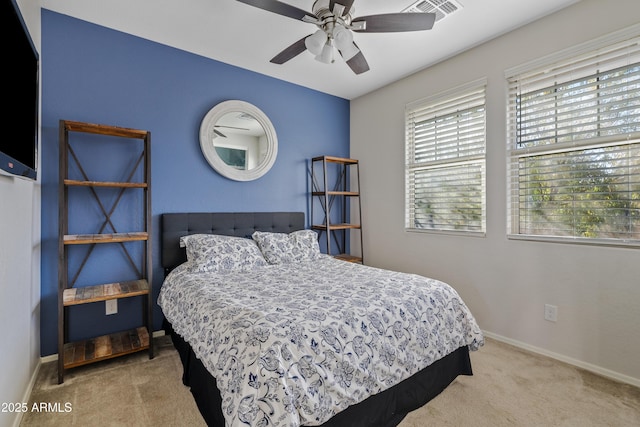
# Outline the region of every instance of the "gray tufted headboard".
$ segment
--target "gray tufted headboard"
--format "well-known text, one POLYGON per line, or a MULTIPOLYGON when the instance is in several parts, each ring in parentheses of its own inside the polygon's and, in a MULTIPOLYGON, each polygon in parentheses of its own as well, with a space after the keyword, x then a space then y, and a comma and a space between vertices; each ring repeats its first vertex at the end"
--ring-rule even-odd
POLYGON ((161 259, 165 274, 186 261, 185 249, 179 246, 180 237, 187 235, 200 233, 209 234, 217 234, 241 237, 250 237, 254 231, 279 232, 287 233, 300 230, 305 228, 304 212, 242 212, 240 213, 168 213, 162 214, 161 229, 161 248, 162 254, 161 259))

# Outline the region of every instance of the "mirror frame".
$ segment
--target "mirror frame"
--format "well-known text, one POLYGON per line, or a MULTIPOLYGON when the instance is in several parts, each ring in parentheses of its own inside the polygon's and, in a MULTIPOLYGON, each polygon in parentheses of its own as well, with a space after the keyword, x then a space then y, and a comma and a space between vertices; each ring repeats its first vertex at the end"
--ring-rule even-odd
POLYGON ((275 162, 277 156, 278 146, 277 136, 273 125, 264 112, 254 105, 244 101, 236 100, 227 100, 216 105, 206 114, 201 123, 200 130, 200 145, 204 156, 213 169, 225 177, 238 181, 249 181, 258 179, 269 171, 275 162), (239 112, 248 114, 255 118, 262 127, 265 132, 267 140, 267 150, 265 156, 262 160, 255 168, 247 170, 240 170, 226 164, 218 155, 212 142, 212 137, 215 125, 222 116, 234 112, 239 112))

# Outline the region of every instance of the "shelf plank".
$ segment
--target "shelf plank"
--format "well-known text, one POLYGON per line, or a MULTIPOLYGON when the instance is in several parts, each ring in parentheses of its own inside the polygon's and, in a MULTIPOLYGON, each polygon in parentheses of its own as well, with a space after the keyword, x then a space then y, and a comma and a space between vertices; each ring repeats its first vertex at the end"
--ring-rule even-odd
POLYGON ((75 132, 81 132, 120 137, 140 139, 144 139, 149 133, 148 131, 112 126, 71 121, 66 120, 63 121, 65 130, 75 132))
POLYGON ((359 192, 347 191, 326 191, 328 192, 320 191, 315 191, 311 193, 315 196, 324 196, 325 194, 330 195, 336 195, 347 196, 356 197, 360 195, 359 192))
POLYGON ((359 229, 362 227, 358 224, 354 224, 343 223, 339 224, 331 224, 327 227, 326 225, 312 225, 312 229, 321 230, 326 230, 327 228, 330 230, 334 230, 355 229, 359 229))
POLYGON ((121 233, 99 234, 84 234, 66 235, 62 238, 65 245, 80 244, 103 243, 109 243, 133 241, 143 241, 148 239, 148 233, 144 232, 132 232, 128 233, 121 233))
POLYGON ((314 161, 321 161, 323 160, 327 162, 345 164, 358 164, 358 160, 354 159, 344 158, 332 156, 318 156, 320 157, 315 157, 311 160, 314 161))
POLYGON ((120 188, 147 188, 149 184, 138 182, 115 182, 93 181, 87 181, 66 179, 65 178, 64 183, 67 186, 74 186, 97 187, 120 188))
POLYGON ((148 349, 150 343, 148 331, 145 327, 138 327, 138 328, 81 341, 68 343, 64 344, 64 368, 67 369, 136 352, 148 349))
POLYGON ((141 295, 145 295, 149 293, 149 286, 147 280, 142 279, 138 280, 128 281, 90 286, 64 289, 63 294, 63 302, 64 306, 68 306, 116 299, 132 297, 141 295))
POLYGON ((362 257, 352 255, 348 254, 337 254, 339 255, 334 255, 334 258, 345 261, 350 262, 358 263, 362 263, 362 257))

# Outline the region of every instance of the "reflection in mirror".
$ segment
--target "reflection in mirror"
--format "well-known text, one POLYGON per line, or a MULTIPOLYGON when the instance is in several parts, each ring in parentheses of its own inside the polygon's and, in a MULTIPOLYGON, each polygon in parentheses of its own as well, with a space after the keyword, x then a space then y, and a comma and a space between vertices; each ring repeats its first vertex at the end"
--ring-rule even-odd
POLYGON ((263 161, 267 151, 267 140, 265 131, 257 120, 249 114, 239 111, 225 114, 215 123, 212 138, 212 142, 218 155, 227 165, 240 170, 250 170, 255 168, 263 161))
POLYGON ((243 101, 232 100, 223 102, 212 108, 203 119, 200 130, 200 144, 206 159, 214 169, 227 178, 242 181, 254 180, 265 174, 271 167, 275 161, 277 150, 277 139, 275 131, 270 121, 264 113, 256 107, 243 101))

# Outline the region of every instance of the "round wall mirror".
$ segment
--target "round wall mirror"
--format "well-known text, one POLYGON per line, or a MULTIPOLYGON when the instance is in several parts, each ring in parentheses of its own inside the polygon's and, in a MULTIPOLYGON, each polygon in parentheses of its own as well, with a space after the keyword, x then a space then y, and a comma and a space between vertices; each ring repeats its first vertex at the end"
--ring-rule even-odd
POLYGON ((254 180, 267 173, 274 163, 277 155, 277 138, 275 130, 271 122, 265 114, 255 106, 247 102, 236 100, 229 100, 216 105, 207 113, 202 121, 200 129, 200 143, 203 154, 210 165, 219 173, 227 178, 239 181, 247 181, 254 180))

